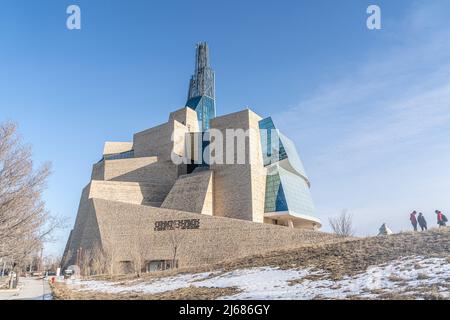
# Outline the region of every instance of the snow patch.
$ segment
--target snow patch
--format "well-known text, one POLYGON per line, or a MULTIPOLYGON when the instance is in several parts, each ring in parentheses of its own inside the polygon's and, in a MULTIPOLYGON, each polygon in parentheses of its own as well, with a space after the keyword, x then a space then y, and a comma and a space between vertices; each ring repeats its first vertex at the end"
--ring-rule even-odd
POLYGON ((155 279, 143 282, 132 281, 124 282, 90 281, 81 281, 70 286, 75 290, 84 291, 96 291, 117 294, 129 292, 148 294, 162 293, 192 286, 201 287, 215 288, 237 287, 241 293, 220 298, 241 300, 250 299, 288 299, 307 300, 316 298, 331 299, 344 299, 353 296, 370 299, 375 299, 382 294, 393 293, 414 294, 415 288, 427 291, 432 289, 443 297, 449 297, 450 264, 446 258, 409 257, 400 259, 381 265, 369 267, 366 271, 351 277, 347 276, 340 280, 334 281, 329 278, 329 274, 309 268, 284 270, 271 267, 240 269, 224 273, 209 273, 187 274, 155 279))

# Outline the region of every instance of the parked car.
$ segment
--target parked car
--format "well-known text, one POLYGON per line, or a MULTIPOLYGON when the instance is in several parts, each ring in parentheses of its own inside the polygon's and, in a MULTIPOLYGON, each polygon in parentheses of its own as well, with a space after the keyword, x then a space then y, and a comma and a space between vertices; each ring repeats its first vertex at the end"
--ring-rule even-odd
POLYGON ((74 276, 74 270, 72 269, 68 269, 64 271, 64 278, 67 279, 71 277, 73 274, 74 276))

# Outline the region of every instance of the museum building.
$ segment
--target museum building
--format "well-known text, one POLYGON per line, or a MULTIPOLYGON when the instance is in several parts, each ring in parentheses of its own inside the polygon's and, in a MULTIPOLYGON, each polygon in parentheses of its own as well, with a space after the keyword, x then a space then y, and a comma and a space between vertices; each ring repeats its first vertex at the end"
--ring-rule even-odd
POLYGON ((208 45, 200 42, 197 46, 195 71, 190 81, 186 106, 169 114, 167 122, 134 134, 130 142, 105 142, 101 160, 93 165, 91 180, 83 190, 74 227, 71 232, 64 252, 63 267, 78 264, 84 253, 97 248, 109 253, 117 267, 117 272, 131 272, 135 267, 134 258, 138 252, 145 262, 140 268, 151 271, 169 268, 205 265, 265 252, 296 247, 305 244, 332 241, 334 236, 318 231, 322 223, 316 215, 310 192, 310 183, 294 143, 279 131, 271 117, 262 117, 248 108, 231 114, 216 116, 215 75, 210 66, 208 45), (219 148, 224 159, 236 161, 216 161, 215 153, 219 148), (228 132, 245 132, 243 137, 232 135, 228 132))

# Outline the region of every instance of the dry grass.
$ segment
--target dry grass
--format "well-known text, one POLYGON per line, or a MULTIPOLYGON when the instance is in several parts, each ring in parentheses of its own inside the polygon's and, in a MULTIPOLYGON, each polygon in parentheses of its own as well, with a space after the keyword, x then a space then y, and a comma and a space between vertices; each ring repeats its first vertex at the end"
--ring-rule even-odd
POLYGON ((430 278, 429 276, 423 273, 420 273, 419 275, 418 273, 417 280, 426 280, 430 278))
MULTIPOLYGON (((408 287, 403 290, 404 294, 410 295, 411 296, 415 299, 432 300, 449 300, 440 293, 439 286, 435 285, 430 286, 408 287)), ((450 289, 450 285, 446 284, 440 286, 444 288, 450 289)))
POLYGON ((392 282, 404 282, 404 279, 400 277, 395 275, 392 275, 388 277, 388 280, 392 282))
POLYGON ((380 295, 379 295, 377 299, 382 300, 415 300, 418 298, 414 295, 401 293, 384 293, 380 295))
POLYGON ((223 296, 228 296, 236 294, 241 291, 236 288, 216 288, 196 287, 192 286, 176 290, 155 294, 146 294, 135 292, 130 292, 119 294, 111 294, 102 292, 86 291, 77 291, 71 290, 64 284, 58 283, 52 285, 53 296, 55 300, 187 300, 185 299, 194 300, 213 300, 223 296))
POLYGON ((277 266, 284 269, 312 267, 330 273, 335 281, 346 275, 352 276, 364 271, 370 266, 383 264, 403 257, 414 256, 449 258, 450 254, 450 228, 443 228, 421 233, 404 233, 388 236, 372 237, 346 241, 338 243, 313 246, 255 256, 222 264, 216 267, 226 271, 243 268, 252 267, 277 266))
POLYGON ((328 279, 328 276, 324 274, 310 274, 312 275, 308 275, 300 279, 297 279, 288 281, 289 286, 293 286, 301 284, 306 281, 318 281, 328 279))
MULTIPOLYGON (((258 267, 279 267, 283 269, 302 268, 310 268, 328 273, 328 280, 339 280, 346 276, 353 276, 365 271, 371 266, 385 264, 395 260, 412 256, 422 256, 426 258, 435 257, 450 259, 450 228, 442 228, 423 232, 408 232, 395 235, 346 240, 342 242, 316 245, 252 256, 240 259, 203 267, 181 269, 142 275, 139 279, 144 282, 149 279, 186 273, 208 272, 215 271, 226 272, 238 269, 258 267)), ((120 295, 95 294, 83 293, 82 299, 96 299, 100 297, 108 299, 213 299, 221 296, 233 294, 237 288, 217 289, 191 287, 157 295, 128 294, 124 296, 120 295)), ((55 297, 64 299, 66 296, 76 300, 81 293, 66 294, 67 288, 55 288, 62 293, 56 292, 55 297)), ((93 279, 121 281, 136 279, 132 274, 127 276, 105 277, 95 277, 93 279)), ((417 297, 406 294, 386 294, 379 297, 386 299, 409 299, 417 297)), ((438 293, 432 294, 429 289, 421 294, 421 298, 438 298, 438 293)), ((319 280, 321 276, 311 276, 308 280, 319 280)), ((422 268, 419 264, 410 266, 411 268, 418 269, 422 268)), ((395 280, 400 283, 404 280, 400 278, 395 280)), ((299 283, 294 280, 291 285, 299 283)))
POLYGON ((2 277, 4 278, 0 278, 0 290, 4 290, 8 289, 9 285, 8 287, 9 281, 9 277, 2 277))

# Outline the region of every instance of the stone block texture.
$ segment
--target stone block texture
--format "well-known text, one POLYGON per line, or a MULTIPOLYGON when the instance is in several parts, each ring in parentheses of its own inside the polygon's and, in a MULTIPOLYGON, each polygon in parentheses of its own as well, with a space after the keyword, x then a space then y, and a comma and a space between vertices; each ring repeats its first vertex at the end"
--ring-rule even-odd
POLYGON ((256 254, 314 244, 332 242, 336 241, 336 236, 322 232, 298 229, 290 229, 286 227, 228 218, 219 217, 161 208, 143 206, 99 199, 89 199, 84 203, 85 207, 83 217, 88 223, 78 225, 75 229, 69 243, 65 260, 65 267, 76 262, 75 250, 81 246, 86 250, 100 243, 108 250, 113 245, 117 262, 131 261, 136 242, 140 242, 144 245, 148 245, 148 251, 145 257, 145 261, 164 260, 173 260, 173 250, 172 239, 176 231, 179 240, 177 258, 180 267, 198 266, 205 265, 256 254), (191 230, 169 230, 159 231, 155 230, 155 223, 159 221, 170 221, 175 219, 180 220, 199 219, 199 228, 191 230))
POLYGON ((192 169, 192 163, 179 164, 173 161, 174 156, 183 157, 196 152, 186 152, 197 138, 203 136, 197 132, 199 127, 196 112, 189 108, 183 108, 171 113, 166 123, 134 134, 132 142, 106 142, 102 153, 108 157, 93 165, 91 181, 83 190, 74 227, 70 234, 65 250, 63 260, 65 268, 76 262, 77 253, 80 249, 89 250, 97 246, 107 251, 114 251, 114 262, 119 265, 129 265, 136 247, 145 248, 145 261, 170 260, 174 258, 173 248, 174 238, 180 243, 176 258, 180 267, 198 266, 270 251, 335 240, 334 236, 322 232, 289 228, 272 224, 274 219, 264 218, 266 179, 267 171, 263 164, 259 127, 260 117, 251 110, 245 110, 210 120, 210 127, 223 133, 223 147, 224 159, 232 159, 234 163, 215 163, 208 167, 202 166, 192 169), (241 143, 245 146, 244 162, 237 164, 238 157, 232 143, 237 138, 227 135, 226 129, 241 129, 249 133, 241 143))
POLYGON ((133 149, 133 143, 131 142, 106 142, 104 146, 103 155, 108 155, 121 153, 125 152, 130 151, 133 149))
POLYGON ((249 109, 228 115, 215 118, 211 120, 211 128, 222 131, 223 140, 223 147, 224 159, 231 158, 234 160, 231 164, 228 162, 224 164, 214 164, 210 167, 215 172, 214 186, 215 191, 214 196, 214 209, 215 215, 225 217, 259 222, 263 224, 264 218, 264 209, 266 174, 266 170, 263 165, 258 121, 262 119, 249 109), (248 132, 245 142, 245 159, 244 163, 238 164, 238 158, 236 150, 233 145, 229 140, 234 138, 236 146, 239 142, 234 137, 227 135, 226 129, 241 129, 248 132), (228 156, 231 152, 232 156, 228 156))
POLYGON ((196 172, 188 175, 180 176, 165 199, 161 206, 163 208, 179 210, 209 215, 213 215, 213 171, 209 170, 202 171, 196 172))

